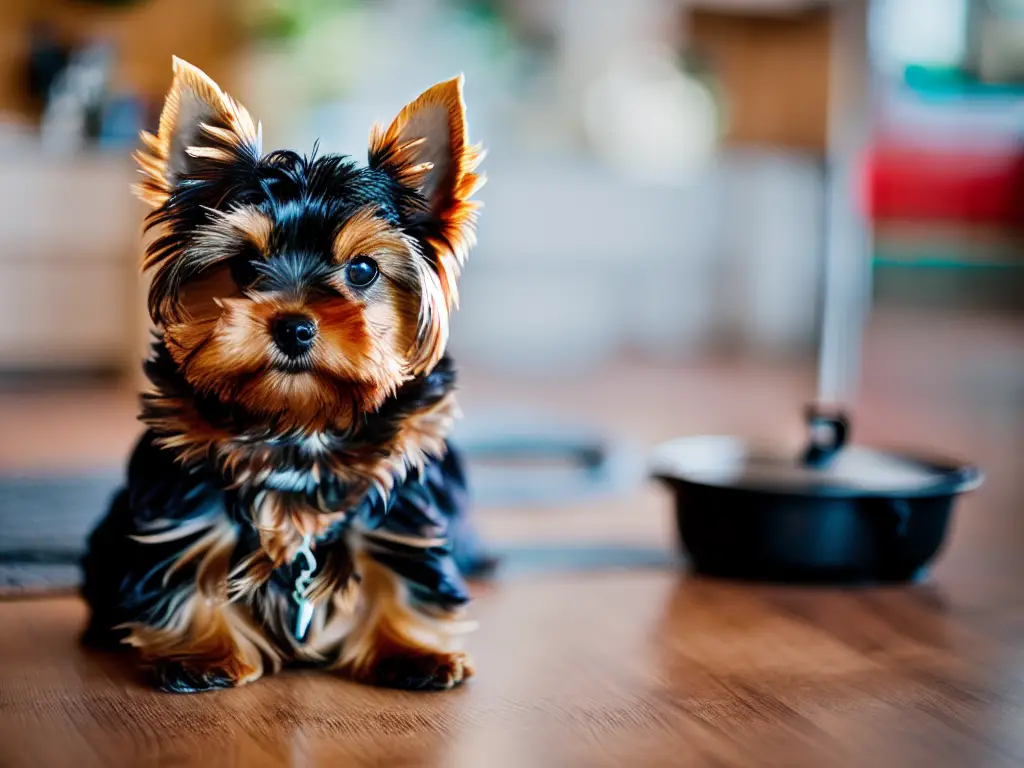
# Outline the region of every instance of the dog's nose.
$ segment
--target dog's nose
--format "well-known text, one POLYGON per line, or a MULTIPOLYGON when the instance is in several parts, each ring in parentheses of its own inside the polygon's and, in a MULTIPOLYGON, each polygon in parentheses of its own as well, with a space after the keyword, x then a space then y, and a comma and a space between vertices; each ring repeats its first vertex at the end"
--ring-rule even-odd
POLYGON ((305 353, 311 346, 315 338, 317 331, 315 323, 308 317, 301 315, 289 315, 278 318, 274 323, 272 329, 272 336, 277 347, 289 358, 296 358, 305 353))

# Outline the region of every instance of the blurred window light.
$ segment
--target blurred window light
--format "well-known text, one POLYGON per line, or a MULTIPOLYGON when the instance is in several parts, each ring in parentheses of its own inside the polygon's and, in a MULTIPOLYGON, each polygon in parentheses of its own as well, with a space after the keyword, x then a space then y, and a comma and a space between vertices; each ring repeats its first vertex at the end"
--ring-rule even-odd
POLYGON ((964 62, 968 49, 969 0, 876 0, 872 5, 869 33, 873 57, 879 70, 886 73, 902 72, 908 65, 921 65, 941 67, 958 67, 964 62))
POLYGON ((714 156, 718 135, 718 112, 714 97, 706 85, 681 70, 672 52, 656 45, 613 56, 604 74, 589 85, 586 92, 583 117, 588 138, 598 155, 607 163, 623 174, 643 182, 673 185, 684 184, 714 156))

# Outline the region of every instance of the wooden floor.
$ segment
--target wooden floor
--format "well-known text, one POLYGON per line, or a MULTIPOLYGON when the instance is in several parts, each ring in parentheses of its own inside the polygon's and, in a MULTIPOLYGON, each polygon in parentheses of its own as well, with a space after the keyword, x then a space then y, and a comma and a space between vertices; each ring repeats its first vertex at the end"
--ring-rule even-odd
MULTIPOLYGON (((511 577, 480 591, 472 611, 482 625, 471 641, 479 675, 456 692, 417 694, 369 689, 316 673, 290 673, 237 690, 186 697, 149 692, 121 657, 86 654, 74 642, 85 611, 75 598, 0 602, 0 766, 187 765, 248 766, 649 766, 1024 766, 1024 326, 962 317, 937 324, 914 318, 889 318, 872 329, 855 433, 858 442, 912 445, 971 458, 985 469, 989 482, 958 509, 953 539, 926 584, 903 588, 850 590, 753 587, 698 579, 672 569, 549 573, 511 577)), ((721 431, 799 439, 799 404, 812 393, 810 372, 794 366, 724 365, 616 366, 586 382, 514 383, 468 373, 465 384, 468 413, 494 402, 532 405, 591 422, 644 446, 679 433, 721 431)), ((1 464, 10 467, 102 464, 117 457, 133 436, 131 400, 122 392, 60 397, 40 395, 0 396, 1 464)), ((625 499, 608 499, 578 508, 481 511, 480 524, 494 542, 621 542, 667 548, 673 543, 666 495, 646 487, 625 499)))

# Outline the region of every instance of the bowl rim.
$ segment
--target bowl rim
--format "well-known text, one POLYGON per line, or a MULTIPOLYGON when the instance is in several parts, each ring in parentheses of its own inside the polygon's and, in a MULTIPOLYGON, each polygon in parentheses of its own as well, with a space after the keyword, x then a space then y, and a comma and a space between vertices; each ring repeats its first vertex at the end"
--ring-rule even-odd
POLYGON ((827 483, 798 485, 760 481, 734 482, 716 482, 690 477, 684 472, 675 472, 655 466, 658 453, 685 442, 714 439, 727 440, 749 448, 757 444, 741 436, 722 434, 703 434, 677 437, 657 444, 649 453, 648 476, 671 485, 691 486, 719 490, 813 499, 818 498, 859 499, 908 499, 953 496, 974 491, 984 483, 984 475, 976 465, 943 457, 899 448, 881 448, 870 446, 851 446, 912 461, 930 468, 940 475, 935 482, 915 489, 873 489, 827 483))

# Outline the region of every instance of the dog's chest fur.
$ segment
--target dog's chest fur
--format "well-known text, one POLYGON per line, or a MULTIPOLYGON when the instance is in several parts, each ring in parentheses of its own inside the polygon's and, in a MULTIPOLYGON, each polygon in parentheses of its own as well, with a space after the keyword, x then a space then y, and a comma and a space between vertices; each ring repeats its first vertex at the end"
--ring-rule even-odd
POLYGON ((306 540, 316 547, 326 539, 337 540, 352 523, 364 520, 374 507, 384 506, 393 488, 427 461, 444 453, 448 434, 457 415, 453 366, 446 357, 429 375, 409 381, 375 413, 363 415, 357 423, 334 431, 319 430, 299 433, 276 430, 273 416, 256 416, 237 411, 231 404, 208 398, 194 391, 177 371, 162 342, 155 343, 146 371, 155 388, 143 397, 142 420, 156 433, 158 446, 174 451, 182 463, 208 465, 232 499, 233 523, 241 528, 232 589, 245 593, 265 584, 275 571, 287 572, 306 540))

